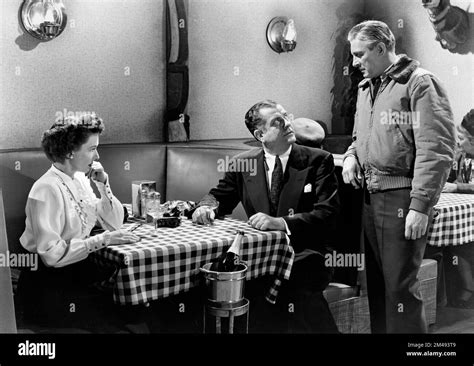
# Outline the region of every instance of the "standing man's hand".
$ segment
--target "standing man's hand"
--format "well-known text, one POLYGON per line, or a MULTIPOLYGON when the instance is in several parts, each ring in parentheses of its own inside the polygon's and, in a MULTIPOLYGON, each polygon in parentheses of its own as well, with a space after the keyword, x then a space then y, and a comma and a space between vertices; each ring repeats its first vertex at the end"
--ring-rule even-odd
POLYGON ((352 184, 355 189, 362 188, 362 178, 363 180, 361 169, 359 165, 355 156, 349 155, 344 161, 343 165, 342 176, 345 184, 352 184))
POLYGON ((409 210, 405 223, 405 239, 410 240, 415 240, 420 238, 426 234, 428 223, 428 215, 414 210, 409 210))

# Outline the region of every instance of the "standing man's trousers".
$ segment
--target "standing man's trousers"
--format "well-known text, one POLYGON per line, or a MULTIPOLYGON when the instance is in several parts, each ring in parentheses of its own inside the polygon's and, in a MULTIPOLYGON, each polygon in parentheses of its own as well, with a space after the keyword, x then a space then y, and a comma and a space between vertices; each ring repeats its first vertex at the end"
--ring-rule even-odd
POLYGON ((427 333, 427 327, 420 288, 420 282, 416 279, 422 261, 426 245, 427 235, 431 221, 431 214, 429 218, 427 231, 424 236, 416 240, 405 240, 405 221, 410 203, 410 189, 399 189, 371 194, 365 191, 363 215, 364 241, 367 269, 367 285, 372 333, 427 333))

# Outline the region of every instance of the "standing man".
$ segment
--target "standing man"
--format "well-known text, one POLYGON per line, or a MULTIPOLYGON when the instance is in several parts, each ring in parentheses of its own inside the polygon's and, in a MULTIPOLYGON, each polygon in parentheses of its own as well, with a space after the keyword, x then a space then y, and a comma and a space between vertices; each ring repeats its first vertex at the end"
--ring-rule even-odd
POLYGON ((445 89, 433 74, 419 67, 419 62, 406 56, 395 54, 395 36, 384 22, 376 21, 366 21, 353 27, 348 34, 353 58, 353 65, 361 70, 365 78, 359 85, 357 104, 353 134, 353 142, 345 154, 343 168, 343 179, 346 184, 352 184, 355 188, 364 187, 365 193, 363 216, 364 240, 367 259, 367 281, 372 333, 424 333, 428 331, 417 276, 424 254, 431 210, 438 200, 452 164, 455 141, 455 131, 451 109, 445 89))
POLYGON ((233 159, 252 160, 256 161, 257 173, 227 171, 223 179, 201 200, 198 208, 193 215, 193 221, 204 224, 212 215, 210 208, 214 200, 219 202, 217 216, 229 215, 240 201, 249 219, 248 224, 259 230, 284 230, 289 236, 296 255, 289 281, 284 280, 274 306, 262 299, 267 288, 265 282, 259 279, 248 282, 247 296, 251 297, 252 307, 251 315, 256 315, 255 331, 286 333, 337 333, 337 328, 322 292, 328 284, 331 276, 330 269, 324 266, 324 256, 327 242, 339 208, 334 162, 331 154, 322 150, 295 144, 296 138, 291 124, 292 118, 281 105, 268 100, 256 104, 246 113, 245 122, 251 134, 261 143, 261 147, 238 155, 233 159), (250 294, 252 286, 257 293, 255 300, 250 294))

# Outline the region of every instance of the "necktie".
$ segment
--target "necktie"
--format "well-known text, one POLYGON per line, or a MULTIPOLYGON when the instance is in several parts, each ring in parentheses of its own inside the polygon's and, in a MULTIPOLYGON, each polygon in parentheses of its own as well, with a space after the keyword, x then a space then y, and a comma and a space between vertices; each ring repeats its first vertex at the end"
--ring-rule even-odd
POLYGON ((281 161, 279 157, 280 156, 276 156, 274 169, 272 173, 271 189, 270 193, 271 209, 271 216, 276 216, 279 202, 279 198, 283 184, 283 169, 281 161))

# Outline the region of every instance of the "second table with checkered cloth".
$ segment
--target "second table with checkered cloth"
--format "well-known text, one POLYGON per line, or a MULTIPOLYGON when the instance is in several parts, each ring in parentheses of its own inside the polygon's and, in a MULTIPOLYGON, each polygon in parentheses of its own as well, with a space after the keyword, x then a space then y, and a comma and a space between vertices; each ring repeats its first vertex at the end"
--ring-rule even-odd
POLYGON ((432 225, 429 231, 427 244, 435 246, 454 246, 469 243, 474 241, 474 194, 442 193, 438 202, 434 207, 434 213, 432 225))
MULTIPOLYGON (((278 294, 278 289, 283 279, 289 279, 294 257, 294 252, 287 235, 280 231, 261 231, 254 229, 241 220, 227 218, 223 220, 215 220, 212 226, 194 225, 191 220, 183 219, 180 226, 173 228, 154 228, 153 224, 144 224, 132 232, 142 238, 136 243, 110 246, 92 254, 94 260, 101 265, 116 267, 110 282, 113 287, 114 302, 122 304, 145 304, 155 300, 184 292, 199 284, 201 279, 200 268, 217 257, 232 244, 237 230, 245 230, 245 236, 241 248, 241 258, 248 266, 246 278, 248 280, 265 275, 274 275, 276 279, 266 295, 269 302, 274 302, 278 294)), ((128 223, 123 226, 124 230, 135 224, 128 223)))

